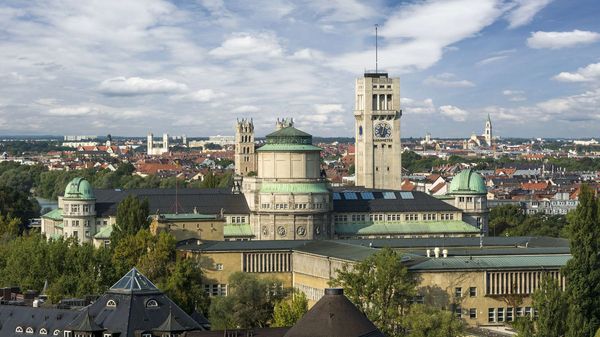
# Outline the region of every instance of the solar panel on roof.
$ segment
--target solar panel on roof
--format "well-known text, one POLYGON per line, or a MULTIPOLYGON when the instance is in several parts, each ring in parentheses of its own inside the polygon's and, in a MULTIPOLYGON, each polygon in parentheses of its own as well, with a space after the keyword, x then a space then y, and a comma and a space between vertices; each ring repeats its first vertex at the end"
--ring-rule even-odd
POLYGON ((396 199, 396 196, 394 192, 383 192, 383 198, 386 199, 396 199))
POLYGON ((402 199, 414 199, 414 197, 412 193, 413 192, 399 192, 402 199))
POLYGON ((347 200, 356 200, 358 199, 356 194, 354 193, 356 192, 344 192, 344 198, 347 200))
POLYGON ((374 198, 373 193, 371 192, 361 192, 360 195, 361 193, 361 198, 364 200, 373 200, 374 198))
POLYGON ((341 197, 339 193, 338 192, 334 192, 333 195, 333 200, 341 200, 341 197))

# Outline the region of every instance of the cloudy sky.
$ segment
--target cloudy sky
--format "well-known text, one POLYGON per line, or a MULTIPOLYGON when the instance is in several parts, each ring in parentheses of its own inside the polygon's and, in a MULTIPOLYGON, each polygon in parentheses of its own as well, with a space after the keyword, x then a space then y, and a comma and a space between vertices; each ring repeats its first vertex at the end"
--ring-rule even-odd
POLYGON ((190 0, 172 2, 161 0, 49 0, 40 1, 4 0, 0 2, 0 134, 46 134, 145 135, 148 131, 193 136, 232 134, 236 118, 253 117, 258 136, 272 131, 276 117, 293 116, 298 127, 319 136, 353 136, 353 80, 374 65, 374 24, 379 24, 380 67, 401 78, 403 136, 421 136, 430 131, 434 137, 468 137, 473 131, 481 134, 485 117, 490 113, 496 135, 535 137, 600 137, 600 3, 596 0, 490 0, 389 1, 375 0, 254 0, 250 1, 190 0))

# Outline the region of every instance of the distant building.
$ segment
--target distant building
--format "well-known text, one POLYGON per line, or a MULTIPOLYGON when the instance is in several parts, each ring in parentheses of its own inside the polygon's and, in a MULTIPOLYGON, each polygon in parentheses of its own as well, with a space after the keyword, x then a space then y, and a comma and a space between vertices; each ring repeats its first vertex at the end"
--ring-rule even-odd
POLYGON ((170 152, 169 151, 169 137, 167 133, 164 133, 162 138, 162 142, 158 143, 161 145, 157 146, 156 147, 156 143, 154 141, 154 137, 152 133, 148 133, 147 138, 147 155, 151 156, 154 155, 159 155, 170 152))

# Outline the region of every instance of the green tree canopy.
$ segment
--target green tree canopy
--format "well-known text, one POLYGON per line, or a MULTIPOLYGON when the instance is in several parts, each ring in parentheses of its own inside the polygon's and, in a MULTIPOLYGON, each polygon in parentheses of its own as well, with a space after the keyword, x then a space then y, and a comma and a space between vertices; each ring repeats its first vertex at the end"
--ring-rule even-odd
POLYGON ((403 318, 403 324, 406 330, 405 336, 410 337, 457 337, 464 336, 464 322, 456 317, 452 312, 418 304, 414 304, 403 318))
POLYGON ((389 248, 385 248, 350 268, 347 264, 339 271, 336 278, 332 280, 331 285, 343 287, 346 295, 381 331, 391 336, 400 336, 404 329, 402 325, 402 318, 406 313, 415 294, 417 282, 413 274, 411 274, 403 263, 401 254, 389 248))
POLYGON ((272 326, 277 327, 289 327, 294 325, 308 310, 308 301, 305 294, 299 291, 295 291, 283 300, 280 301, 275 305, 272 326))
POLYGON ((544 277, 540 287, 533 295, 533 306, 538 312, 538 317, 535 323, 535 332, 537 337, 559 337, 564 336, 566 330, 565 319, 568 313, 568 308, 566 299, 558 283, 558 281, 549 277, 544 277))
POLYGON ((149 211, 148 201, 146 198, 142 201, 134 195, 129 195, 120 202, 117 209, 116 220, 111 236, 111 242, 116 244, 122 237, 129 235, 134 235, 141 229, 147 229, 149 226, 149 219, 148 221, 149 211))
POLYGON ((588 186, 583 185, 579 195, 579 205, 568 217, 569 222, 568 229, 572 257, 564 268, 563 272, 567 280, 567 291, 569 311, 567 318, 567 337, 592 337, 600 327, 600 255, 600 223, 599 200, 588 186))

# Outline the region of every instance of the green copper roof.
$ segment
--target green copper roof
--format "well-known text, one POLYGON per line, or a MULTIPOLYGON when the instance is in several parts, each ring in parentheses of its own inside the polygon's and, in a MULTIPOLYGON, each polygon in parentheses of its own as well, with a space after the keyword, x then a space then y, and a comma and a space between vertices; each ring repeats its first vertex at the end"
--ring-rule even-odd
POLYGON ((260 193, 329 193, 326 183, 285 183, 275 182, 273 183, 263 183, 260 189, 260 193))
POLYGON ((312 136, 291 126, 289 126, 276 131, 266 136, 266 140, 267 144, 297 144, 312 145, 312 136))
POLYGON ((487 189, 483 177, 478 173, 471 169, 467 169, 462 171, 453 178, 451 182, 448 190, 448 194, 487 194, 487 189))
POLYGON ((224 226, 224 237, 250 237, 254 236, 254 235, 249 224, 228 224, 224 226))
POLYGON ((392 235, 405 234, 428 233, 467 233, 478 234, 480 230, 477 228, 465 222, 458 220, 452 221, 416 222, 389 224, 382 223, 370 224, 359 223, 343 224, 335 224, 335 230, 336 234, 349 235, 392 235))
POLYGON ((217 219, 217 215, 198 214, 196 213, 183 213, 181 214, 160 214, 159 217, 160 220, 174 221, 181 220, 198 220, 217 219))
POLYGON ((94 235, 94 238, 97 239, 110 239, 113 230, 113 226, 112 225, 109 225, 102 227, 99 232, 94 235))
POLYGON ((74 179, 68 183, 64 194, 64 198, 75 199, 95 199, 94 193, 92 188, 88 181, 83 178, 79 177, 74 179))
POLYGON ((62 228, 64 228, 64 223, 61 222, 61 223, 56 224, 55 227, 62 228))
POLYGON ((255 150, 259 152, 280 151, 292 152, 297 151, 322 151, 321 148, 313 145, 299 144, 266 144, 255 150))
POLYGON ((62 209, 57 208, 41 216, 42 218, 46 218, 54 220, 59 221, 63 220, 62 213, 62 209))
MULTIPOLYGON (((553 254, 551 255, 529 255, 517 256, 513 255, 509 256, 450 256, 447 258, 433 258, 408 268, 414 270, 455 270, 474 269, 478 270, 499 269, 529 269, 527 268, 537 269, 544 268, 549 269, 554 268, 558 269, 565 265, 571 257, 570 253, 562 255, 553 254)), ((452 249, 450 248, 448 253, 452 255, 452 249)))

